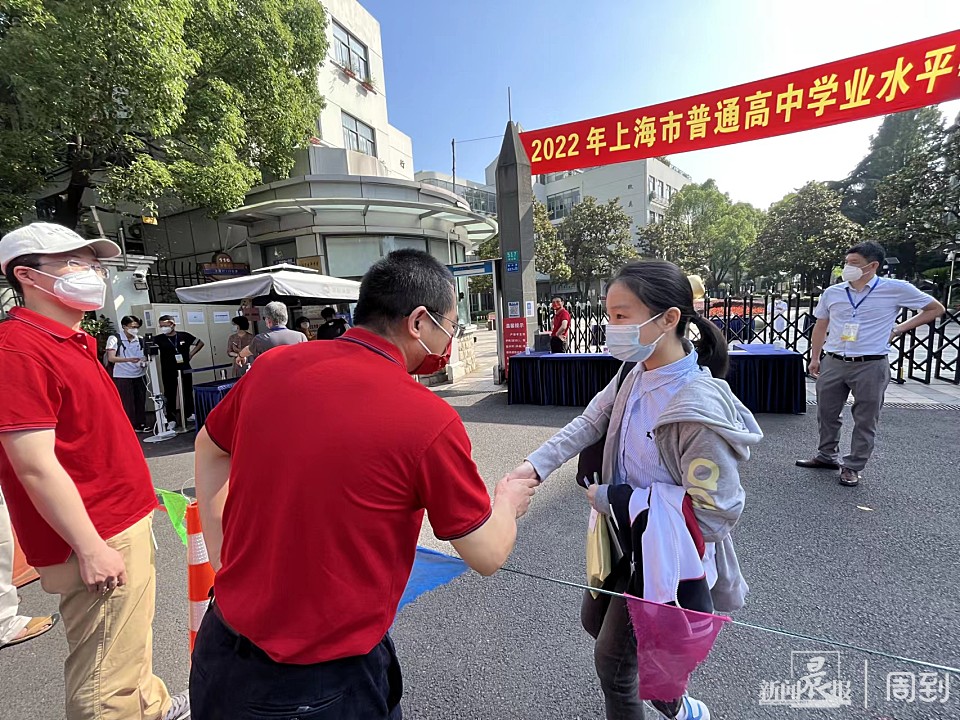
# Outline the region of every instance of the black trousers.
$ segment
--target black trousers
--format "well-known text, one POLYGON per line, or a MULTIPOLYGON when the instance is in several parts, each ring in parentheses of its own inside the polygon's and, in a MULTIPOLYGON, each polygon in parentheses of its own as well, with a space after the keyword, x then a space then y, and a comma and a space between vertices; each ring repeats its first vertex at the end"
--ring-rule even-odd
POLYGON ((201 624, 192 657, 189 686, 192 720, 267 720, 273 718, 296 718, 300 720, 402 720, 401 706, 402 682, 399 664, 389 634, 366 655, 310 665, 278 664, 246 639, 235 634, 225 626, 215 612, 208 610, 201 624))
POLYGON ((553 335, 550 339, 550 348, 552 353, 564 353, 568 352, 567 343, 561 338, 553 335))
MULTIPOLYGON (((165 412, 168 421, 179 421, 179 416, 177 409, 178 405, 177 380, 177 371, 173 373, 164 372, 162 376, 165 401, 165 412)), ((183 389, 184 411, 184 417, 190 417, 194 412, 194 403, 192 383, 192 373, 179 373, 183 389)))
POLYGON ((120 378, 114 377, 114 381, 119 393, 124 410, 132 426, 138 431, 146 426, 145 407, 147 391, 146 393, 145 377, 133 378, 120 378))

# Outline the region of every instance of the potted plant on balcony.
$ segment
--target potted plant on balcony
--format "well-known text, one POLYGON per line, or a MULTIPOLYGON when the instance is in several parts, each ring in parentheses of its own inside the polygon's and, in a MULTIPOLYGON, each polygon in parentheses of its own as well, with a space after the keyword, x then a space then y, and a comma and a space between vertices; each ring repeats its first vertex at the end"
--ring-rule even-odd
POLYGON ((367 90, 371 92, 375 92, 375 88, 374 79, 371 75, 368 75, 361 80, 360 81, 361 85, 367 90))

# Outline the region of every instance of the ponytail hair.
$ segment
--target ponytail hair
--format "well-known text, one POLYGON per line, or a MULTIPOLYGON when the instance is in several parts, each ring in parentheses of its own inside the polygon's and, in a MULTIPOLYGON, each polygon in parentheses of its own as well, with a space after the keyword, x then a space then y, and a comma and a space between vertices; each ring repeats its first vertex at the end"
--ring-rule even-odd
POLYGON ((693 343, 698 355, 698 364, 708 369, 714 377, 725 378, 729 363, 727 344, 721 332, 710 320, 699 315, 694 307, 694 295, 690 280, 674 263, 661 260, 642 260, 628 263, 621 268, 609 284, 621 284, 634 295, 656 315, 674 307, 680 311, 681 317, 676 328, 676 334, 682 338, 686 336, 691 321, 699 333, 699 340, 693 343))

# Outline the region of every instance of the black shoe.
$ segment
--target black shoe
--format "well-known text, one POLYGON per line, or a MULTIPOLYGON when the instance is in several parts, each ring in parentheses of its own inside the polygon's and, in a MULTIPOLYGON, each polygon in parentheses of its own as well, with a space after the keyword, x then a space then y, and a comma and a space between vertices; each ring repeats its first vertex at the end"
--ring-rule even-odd
POLYGON ((815 457, 809 460, 799 460, 794 464, 799 467, 808 468, 837 470, 841 467, 836 463, 825 461, 815 457))
POLYGON ((840 472, 839 481, 841 485, 852 487, 857 486, 862 477, 859 472, 847 467, 843 467, 840 472))

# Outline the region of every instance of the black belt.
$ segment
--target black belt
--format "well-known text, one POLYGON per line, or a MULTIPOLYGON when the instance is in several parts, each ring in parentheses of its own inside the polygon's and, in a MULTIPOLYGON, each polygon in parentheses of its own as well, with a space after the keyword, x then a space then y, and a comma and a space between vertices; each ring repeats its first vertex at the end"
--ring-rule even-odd
POLYGON ((875 355, 853 356, 846 356, 831 352, 826 352, 825 354, 842 361, 851 363, 860 362, 872 361, 886 359, 887 355, 875 355))

